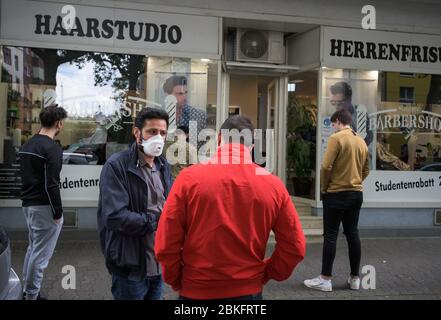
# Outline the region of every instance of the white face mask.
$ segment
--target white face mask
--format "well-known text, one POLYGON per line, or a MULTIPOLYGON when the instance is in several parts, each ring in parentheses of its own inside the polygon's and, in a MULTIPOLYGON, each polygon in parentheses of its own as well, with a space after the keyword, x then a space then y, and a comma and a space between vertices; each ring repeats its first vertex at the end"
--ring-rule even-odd
POLYGON ((152 137, 147 140, 142 140, 142 144, 141 144, 143 152, 147 155, 157 157, 161 155, 163 150, 164 144, 164 140, 160 134, 157 135, 152 137))

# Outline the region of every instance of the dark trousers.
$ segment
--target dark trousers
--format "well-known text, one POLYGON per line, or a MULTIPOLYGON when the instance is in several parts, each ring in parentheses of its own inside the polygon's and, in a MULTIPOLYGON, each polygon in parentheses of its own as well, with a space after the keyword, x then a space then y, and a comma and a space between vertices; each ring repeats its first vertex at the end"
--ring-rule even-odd
MULTIPOLYGON (((216 299, 219 300, 263 300, 263 297, 261 291, 260 293, 248 295, 235 297, 228 298, 222 299, 216 299)), ((183 296, 179 296, 179 300, 194 300, 183 296)))
POLYGON ((351 273, 352 276, 359 276, 359 272, 361 256, 361 245, 358 230, 358 225, 360 209, 363 201, 363 196, 362 192, 344 191, 346 192, 328 193, 323 196, 323 211, 324 233, 324 240, 322 262, 322 275, 331 277, 333 264, 336 253, 336 245, 340 223, 343 223, 343 228, 348 244, 351 273))

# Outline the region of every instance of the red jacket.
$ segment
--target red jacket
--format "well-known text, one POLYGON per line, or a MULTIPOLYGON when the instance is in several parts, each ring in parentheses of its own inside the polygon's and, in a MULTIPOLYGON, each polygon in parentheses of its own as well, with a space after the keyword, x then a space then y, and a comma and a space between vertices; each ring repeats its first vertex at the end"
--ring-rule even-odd
POLYGON ((238 144, 228 144, 217 150, 217 155, 211 161, 219 160, 218 164, 211 163, 194 165, 183 170, 176 179, 167 200, 159 222, 155 243, 155 253, 163 268, 163 279, 184 297, 195 299, 213 299, 233 297, 258 293, 269 279, 281 281, 289 277, 298 263, 303 260, 305 253, 305 239, 296 210, 284 185, 279 178, 269 174, 265 175, 255 174, 262 168, 252 163, 248 149, 238 144), (277 243, 271 257, 265 260, 265 249, 272 229, 277 243), (220 158, 221 151, 229 159, 231 164, 222 164, 220 158))

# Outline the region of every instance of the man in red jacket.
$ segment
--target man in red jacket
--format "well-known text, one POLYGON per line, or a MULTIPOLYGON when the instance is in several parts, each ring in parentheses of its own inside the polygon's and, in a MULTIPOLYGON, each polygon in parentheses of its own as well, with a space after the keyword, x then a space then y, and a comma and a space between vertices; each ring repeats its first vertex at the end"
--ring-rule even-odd
POLYGON ((163 278, 184 299, 262 299, 262 287, 271 279, 282 281, 289 277, 298 263, 303 260, 305 253, 305 239, 296 210, 284 185, 280 179, 270 174, 261 174, 261 168, 252 162, 250 152, 252 147, 253 125, 249 119, 239 116, 233 116, 225 121, 219 134, 220 145, 214 157, 209 162, 190 166, 182 171, 175 181, 166 203, 159 223, 155 241, 155 253, 163 268, 163 278), (272 229, 277 243, 271 257, 265 260, 265 249, 272 229), (230 132, 241 132, 242 141, 231 143, 230 139, 238 141, 230 132))

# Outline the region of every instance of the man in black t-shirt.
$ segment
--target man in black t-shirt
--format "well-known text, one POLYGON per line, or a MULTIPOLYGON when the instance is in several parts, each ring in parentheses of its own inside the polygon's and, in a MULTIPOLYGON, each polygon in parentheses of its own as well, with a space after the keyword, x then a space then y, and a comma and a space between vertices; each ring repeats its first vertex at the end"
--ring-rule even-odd
POLYGON ((59 186, 62 163, 62 149, 54 140, 63 127, 63 120, 67 117, 67 113, 63 108, 53 105, 43 109, 40 113, 41 130, 23 145, 19 153, 22 184, 21 196, 22 202, 22 209, 25 216, 29 233, 29 242, 24 262, 23 273, 24 292, 23 297, 27 300, 33 300, 40 299, 40 290, 44 272, 54 251, 63 222, 63 213, 59 186))

